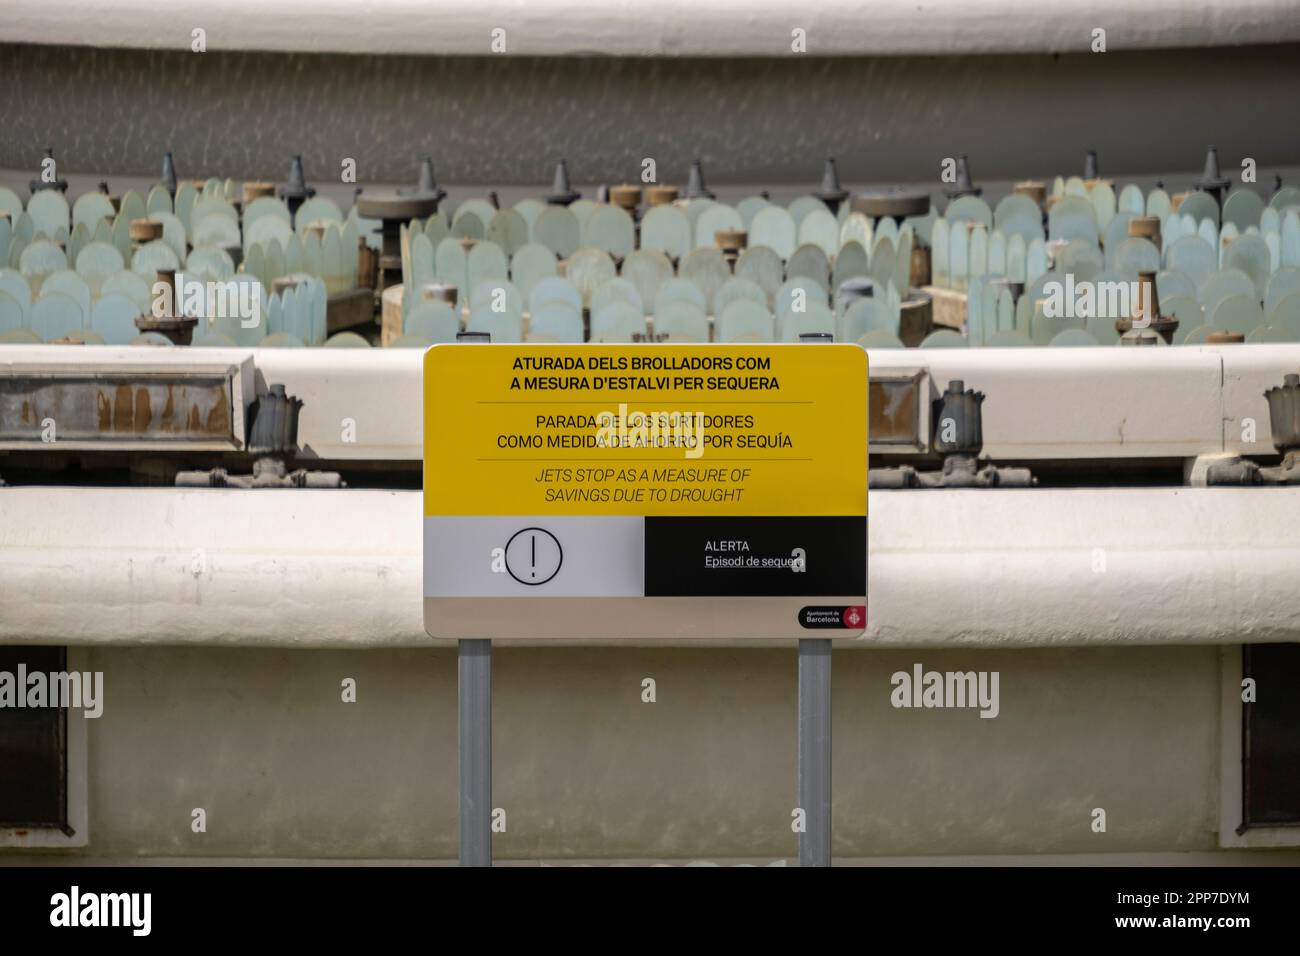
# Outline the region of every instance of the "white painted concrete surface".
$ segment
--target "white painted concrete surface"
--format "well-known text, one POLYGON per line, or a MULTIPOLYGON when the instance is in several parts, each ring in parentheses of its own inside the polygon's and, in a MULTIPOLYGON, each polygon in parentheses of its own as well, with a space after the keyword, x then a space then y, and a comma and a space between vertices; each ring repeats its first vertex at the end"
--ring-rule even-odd
MULTIPOLYGON (((1104 645, 1223 644, 1300 640, 1300 488, 1010 490, 873 492, 870 497, 869 630, 860 647, 1023 647, 1104 645)), ((14 487, 0 492, 0 643, 191 644, 297 647, 428 647, 421 619, 421 493, 368 490, 312 491, 44 488, 14 487)))
POLYGON ((1285 42, 1300 39, 1300 17, 1292 0, 1150 0, 1138 6, 1129 0, 1096 0, 1085 5, 1058 0, 830 0, 809 5, 780 0, 664 0, 650 5, 604 0, 445 0, 433 4, 406 0, 280 0, 271 6, 260 0, 174 0, 161 18, 154 0, 7 0, 0 41, 109 47, 190 49, 192 29, 206 29, 208 49, 400 54, 489 55, 493 29, 505 29, 508 55, 723 56, 789 56, 794 28, 805 29, 809 56, 933 54, 1089 52, 1094 27, 1107 29, 1107 51, 1285 42))

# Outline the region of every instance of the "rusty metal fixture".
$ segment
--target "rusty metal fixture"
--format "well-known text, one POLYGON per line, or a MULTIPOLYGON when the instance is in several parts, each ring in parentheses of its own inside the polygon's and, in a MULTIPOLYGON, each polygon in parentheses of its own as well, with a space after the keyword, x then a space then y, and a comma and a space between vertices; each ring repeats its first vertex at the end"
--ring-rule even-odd
POLYGON ((295 221, 297 209, 308 199, 315 195, 316 190, 307 184, 301 156, 296 154, 292 158, 289 176, 286 182, 277 187, 276 192, 279 197, 285 201, 290 211, 291 223, 295 221))
POLYGON ((966 389, 962 380, 951 380, 942 397, 933 403, 932 422, 933 433, 931 448, 942 456, 942 467, 937 471, 922 472, 911 466, 870 469, 868 476, 869 489, 1027 487, 1037 483, 1027 468, 1001 467, 990 464, 979 467, 979 455, 982 450, 982 393, 966 389))
POLYGON ((936 403, 934 414, 934 435, 932 446, 937 453, 946 456, 962 456, 975 457, 982 449, 982 403, 985 397, 983 393, 965 388, 963 380, 950 380, 944 393, 936 403))
POLYGON ((458 288, 452 284, 440 282, 426 283, 420 287, 420 298, 424 301, 443 301, 454 310, 458 304, 458 288))
POLYGON ((162 269, 157 271, 157 283, 163 284, 167 290, 162 301, 162 315, 156 315, 152 312, 142 314, 135 319, 135 326, 142 332, 159 332, 175 345, 189 345, 192 341, 194 331, 198 323, 198 317, 184 315, 179 307, 175 280, 176 270, 162 269))
POLYGON ((396 237, 396 227, 414 218, 424 218, 436 214, 441 197, 445 196, 445 191, 438 189, 426 192, 405 189, 385 190, 374 189, 362 192, 356 199, 358 215, 367 218, 378 219, 385 223, 381 233, 388 238, 388 224, 393 222, 396 237))
POLYGON ((1257 463, 1232 454, 1219 456, 1206 468, 1205 483, 1211 486, 1232 486, 1265 484, 1300 485, 1300 374, 1289 373, 1284 376, 1283 384, 1266 390, 1263 395, 1268 404, 1272 442, 1282 457, 1281 463, 1274 467, 1260 467, 1257 463))
POLYGON ((337 332, 352 330, 367 339, 375 324, 375 297, 372 288, 353 287, 345 289, 338 289, 328 293, 326 303, 326 337, 332 336, 337 332))
POLYGON ((1205 192, 1211 195, 1221 208, 1224 194, 1228 191, 1231 185, 1231 181, 1222 175, 1217 154, 1217 148, 1211 144, 1207 150, 1202 175, 1192 183, 1196 190, 1205 192))
POLYGON ((1151 328, 1134 328, 1130 328, 1121 335, 1119 343, 1122 346, 1158 346, 1160 341, 1160 335, 1151 328))
POLYGON ((1099 164, 1097 151, 1089 148, 1086 152, 1084 167, 1083 178, 1085 182, 1095 182, 1100 180, 1099 164))
POLYGON ((853 211, 860 212, 873 219, 890 217, 900 221, 911 216, 924 216, 930 211, 931 205, 930 195, 926 190, 894 185, 866 190, 854 196, 851 207, 853 211))
POLYGON ((375 289, 378 279, 378 268, 379 258, 378 253, 370 248, 364 237, 358 237, 357 246, 357 284, 359 288, 375 289))
POLYGON ((431 157, 426 157, 421 164, 416 187, 365 191, 356 194, 355 207, 359 216, 381 220, 382 247, 379 259, 382 290, 402 282, 401 227, 411 219, 428 217, 436 214, 440 202, 447 194, 436 184, 431 157))
POLYGON ((304 403, 296 397, 287 395, 284 384, 271 384, 266 393, 259 394, 249 407, 247 429, 247 450, 254 455, 272 455, 288 458, 296 456, 299 412, 304 403))
POLYGON ((642 201, 642 191, 639 186, 625 184, 616 186, 610 187, 610 200, 612 204, 633 214, 642 201))
POLYGON ((162 174, 159 183, 169 194, 174 199, 178 186, 176 173, 173 155, 171 151, 166 151, 163 159, 162 174))
POLYGON ((740 253, 747 245, 747 231, 742 229, 725 229, 714 232, 714 238, 715 246, 722 252, 725 259, 733 266, 740 253))
POLYGON ((923 292, 915 292, 908 295, 900 304, 899 339, 908 347, 917 347, 934 330, 933 311, 933 300, 930 294, 923 292))
POLYGON ((314 235, 319 241, 323 242, 327 231, 327 227, 325 223, 321 222, 319 223, 314 223, 305 227, 304 231, 304 235, 314 235))
POLYGON ((931 281, 931 251, 928 245, 920 241, 913 242, 909 266, 909 288, 918 289, 930 285, 931 281))
POLYGON ((715 199, 716 195, 706 187, 701 159, 693 160, 690 168, 686 190, 684 195, 686 199, 693 199, 702 198, 715 199))
POLYGON ((254 460, 252 473, 247 475, 232 475, 226 469, 218 468, 207 471, 177 471, 174 484, 178 487, 246 488, 267 489, 282 488, 325 488, 336 489, 348 487, 339 473, 297 469, 291 472, 284 461, 271 455, 254 460))
POLYGON ((431 157, 426 156, 421 161, 417 179, 417 183, 414 189, 398 188, 398 194, 409 197, 433 197, 439 202, 447 196, 446 191, 439 186, 436 180, 434 167, 431 157))
POLYGON ((128 226, 128 235, 130 240, 134 245, 138 245, 161 239, 163 234, 163 225, 161 221, 147 218, 131 220, 128 226))
POLYGON ((1159 217, 1149 216, 1135 216, 1129 220, 1127 227, 1127 236, 1132 237, 1149 239, 1156 247, 1158 251, 1162 245, 1162 224, 1159 217))
MULTIPOLYGON (((1223 459, 1207 464, 1205 472, 1205 486, 1252 486, 1261 484, 1263 479, 1263 471, 1257 463, 1243 458, 1238 455, 1225 455, 1223 459)), ((1300 471, 1296 474, 1300 478, 1300 471)))
MULTIPOLYGON (((242 431, 235 425, 242 413, 243 374, 253 375, 251 358, 238 363, 212 362, 187 363, 187 367, 131 367, 131 363, 98 362, 92 372, 89 366, 64 366, 40 370, 24 370, 20 364, 12 369, 0 391, 0 442, 31 442, 35 447, 53 451, 42 439, 42 421, 48 417, 58 421, 58 445, 65 449, 116 446, 138 451, 141 442, 164 444, 179 450, 202 444, 213 450, 228 451, 242 449, 242 431)), ((83 341, 89 330, 80 330, 83 341)))
POLYGON ((246 207, 257 199, 274 197, 277 188, 274 183, 262 181, 249 181, 242 184, 242 203, 246 207))
MULTIPOLYGON (((60 177, 48 182, 43 179, 44 165, 43 160, 41 172, 35 178, 29 182, 29 189, 32 194, 44 190, 55 189, 66 194, 68 187, 68 182, 60 177)), ((45 158, 52 161, 54 157, 53 147, 47 147, 45 151, 45 158)), ((57 178, 57 164, 55 165, 55 174, 57 178)))
POLYGON ((1120 334, 1122 343, 1139 345, 1156 344, 1150 337, 1140 337, 1142 341, 1123 341, 1126 334, 1134 330, 1147 329, 1161 337, 1168 344, 1173 345, 1173 336, 1179 325, 1177 316, 1163 316, 1159 303, 1155 272, 1139 272, 1139 293, 1137 302, 1131 303, 1132 314, 1128 317, 1122 317, 1116 320, 1115 327, 1120 334))
POLYGON ((842 187, 839 178, 835 160, 832 156, 825 160, 820 188, 813 195, 826 204, 832 213, 837 213, 840 206, 849 196, 849 192, 842 187))
POLYGON ((959 154, 956 163, 956 181, 949 187, 944 190, 945 194, 950 201, 965 196, 981 196, 982 188, 975 186, 972 181, 969 169, 967 154, 959 154))
POLYGON ((1178 211, 1184 200, 1192 193, 1188 192, 1181 192, 1173 194, 1170 198, 1170 207, 1171 211, 1178 211))
POLYGON ((1242 344, 1245 340, 1245 335, 1239 332, 1218 330, 1209 334, 1206 339, 1206 344, 1242 344))
POLYGON ((678 188, 670 185, 656 185, 649 185, 646 190, 646 201, 648 206, 670 205, 678 199, 678 188))
POLYGON ((156 283, 163 283, 167 288, 166 298, 163 303, 163 316, 172 317, 179 313, 178 303, 175 279, 177 270, 167 269, 158 269, 156 273, 156 283))
POLYGON ((1300 484, 1300 375, 1292 373, 1285 375, 1282 385, 1271 388, 1263 393, 1268 404, 1272 442, 1284 459, 1278 468, 1261 468, 1261 477, 1267 481, 1291 485, 1300 484))
POLYGON ((1282 385, 1271 388, 1263 393, 1269 408, 1271 434, 1274 445, 1283 455, 1300 451, 1300 374, 1290 373, 1285 376, 1282 385))
POLYGON ((1014 194, 1027 196, 1041 207, 1045 204, 1048 192, 1046 183, 1036 181, 1023 181, 1014 184, 1013 189, 1014 194))
POLYGON ((1139 302, 1133 303, 1135 310, 1135 315, 1141 315, 1150 318, 1152 325, 1161 317, 1161 313, 1156 282, 1156 273, 1152 271, 1142 271, 1138 273, 1139 279, 1139 302))
POLYGON ((459 243, 467 255, 480 240, 470 236, 465 236, 460 238, 459 243))
POLYGON ((567 206, 581 197, 581 193, 574 191, 571 185, 566 160, 562 158, 557 162, 554 172, 551 192, 546 198, 547 204, 567 206))
POLYGON ((135 318, 135 326, 142 332, 159 332, 175 345, 184 346, 191 344, 194 330, 198 322, 197 317, 179 315, 156 317, 151 314, 146 314, 135 318))

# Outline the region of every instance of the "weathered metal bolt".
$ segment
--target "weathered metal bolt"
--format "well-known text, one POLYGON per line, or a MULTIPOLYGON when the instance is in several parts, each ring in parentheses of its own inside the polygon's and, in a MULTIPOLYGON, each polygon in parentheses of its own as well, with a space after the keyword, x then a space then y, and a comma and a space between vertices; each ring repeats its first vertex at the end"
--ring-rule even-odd
POLYGON ((956 180, 953 185, 945 189, 945 195, 951 200, 966 196, 979 196, 982 192, 982 188, 975 186, 972 181, 969 169, 967 154, 959 154, 956 163, 956 180))
POLYGON ((985 396, 980 392, 965 389, 964 380, 950 380, 934 415, 934 450, 943 456, 958 455, 976 457, 982 448, 982 403, 985 396))
POLYGON ((1096 181, 1100 179, 1098 155, 1096 150, 1090 149, 1086 152, 1083 177, 1084 181, 1096 181))
POLYGON ((704 198, 713 199, 717 196, 706 187, 704 177, 701 159, 694 159, 691 165, 688 178, 688 182, 685 193, 685 198, 689 199, 704 198))
POLYGON ((581 198, 581 194, 573 190, 570 181, 566 159, 560 159, 555 168, 551 193, 546 200, 548 204, 566 206, 581 198))
POLYGON ((167 151, 164 155, 162 173, 160 183, 174 199, 177 189, 177 178, 172 151, 167 151))
POLYGON ((1285 375, 1283 385, 1269 389, 1264 393, 1269 409, 1271 434, 1274 445, 1283 455, 1300 448, 1300 374, 1292 373, 1285 375))
MULTIPOLYGON (((45 181, 44 176, 45 163, 41 162, 41 169, 36 178, 29 182, 29 191, 34 194, 38 191, 56 189, 61 192, 66 192, 68 187, 67 180, 57 177, 57 165, 55 166, 56 178, 51 181, 45 181)), ((54 157, 53 147, 47 147, 45 151, 45 159, 53 161, 54 157)))
POLYGON ((287 203, 293 224, 298 208, 309 198, 315 195, 316 190, 306 183, 304 170, 301 155, 294 155, 291 162, 291 167, 288 180, 277 188, 277 194, 287 203))
POLYGON ((834 157, 828 157, 825 161, 820 189, 814 195, 826 204, 832 213, 837 213, 840 205, 848 198, 849 194, 842 186, 839 179, 836 163, 834 157))
POLYGON ((1217 204, 1222 205, 1223 195, 1230 188, 1231 182, 1221 174, 1216 146, 1210 145, 1207 150, 1202 175, 1192 184, 1196 190, 1206 192, 1213 196, 1217 204))

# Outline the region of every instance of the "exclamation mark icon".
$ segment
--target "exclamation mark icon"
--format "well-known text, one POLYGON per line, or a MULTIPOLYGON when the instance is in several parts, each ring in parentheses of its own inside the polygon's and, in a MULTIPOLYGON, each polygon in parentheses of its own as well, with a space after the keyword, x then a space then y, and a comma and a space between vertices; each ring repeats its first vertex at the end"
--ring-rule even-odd
POLYGON ((534 534, 530 536, 531 540, 531 577, 536 578, 536 535, 534 534))

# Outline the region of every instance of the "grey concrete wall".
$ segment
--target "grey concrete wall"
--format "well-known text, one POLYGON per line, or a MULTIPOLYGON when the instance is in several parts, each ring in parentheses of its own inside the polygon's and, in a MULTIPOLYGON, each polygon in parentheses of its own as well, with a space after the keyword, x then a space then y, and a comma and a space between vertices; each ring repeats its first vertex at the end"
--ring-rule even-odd
POLYGON ((337 178, 342 157, 356 158, 361 181, 403 181, 413 176, 415 157, 432 153, 442 179, 460 184, 546 183, 554 158, 564 154, 581 182, 618 181, 638 175, 641 157, 656 157, 661 182, 681 181, 692 157, 703 156, 716 183, 815 182, 824 155, 836 154, 846 182, 937 179, 940 158, 967 151, 978 177, 1001 179, 1080 172, 1085 148, 1100 150, 1103 173, 1145 174, 1198 168, 1207 143, 1216 143, 1224 160, 1254 156, 1262 171, 1300 163, 1300 45, 1064 55, 839 58, 671 59, 361 56, 247 53, 217 49, 191 54, 186 31, 173 52, 0 45, 0 168, 35 169, 45 145, 55 146, 66 172, 156 176, 163 149, 174 149, 182 175, 281 179, 290 153, 301 152, 316 179, 337 178))
MULTIPOLYGON (((1219 649, 1205 648, 840 653, 834 659, 835 852, 841 857, 1213 851, 1217 844, 1219 649), (1000 670, 1001 715, 982 720, 975 711, 893 709, 889 674, 920 661, 929 670, 1000 670), (1092 808, 1107 809, 1108 833, 1090 831, 1092 808)), ((201 648, 99 648, 84 652, 106 678, 105 716, 89 724, 89 857, 159 856, 452 859, 456 853, 456 655, 447 651, 292 651, 201 648), (340 682, 347 676, 358 680, 358 703, 341 703, 340 682), (208 833, 191 833, 192 808, 207 810, 208 833)), ((795 653, 788 650, 498 649, 494 656, 495 805, 507 810, 507 831, 495 838, 499 859, 791 858, 797 851, 789 820, 795 800, 795 653), (641 702, 641 680, 657 682, 657 703, 641 702)))

